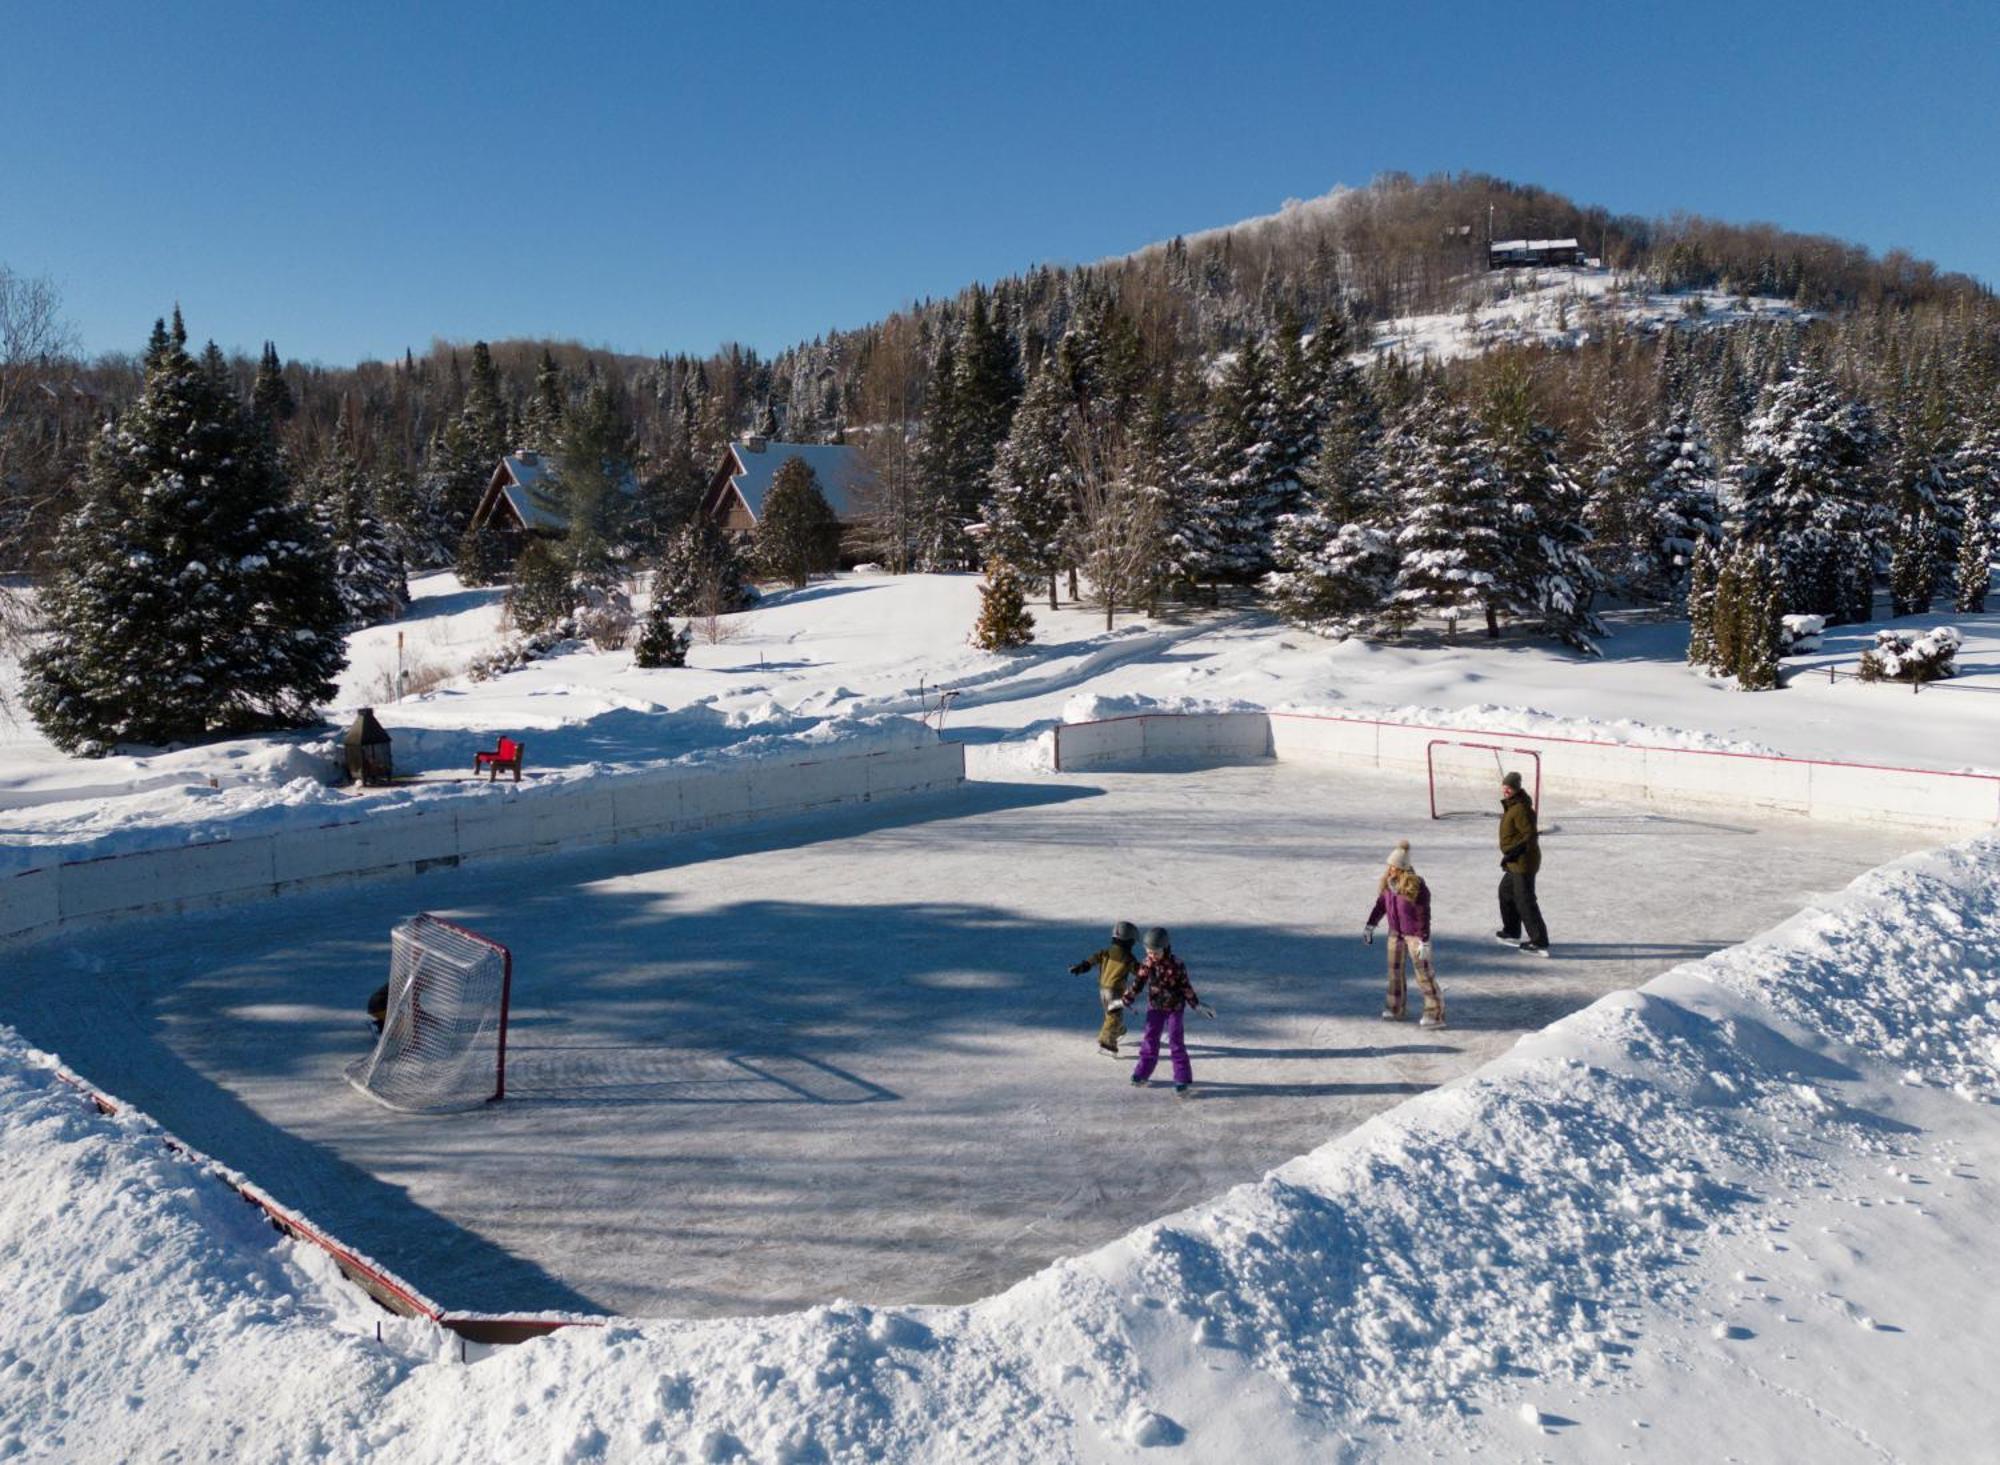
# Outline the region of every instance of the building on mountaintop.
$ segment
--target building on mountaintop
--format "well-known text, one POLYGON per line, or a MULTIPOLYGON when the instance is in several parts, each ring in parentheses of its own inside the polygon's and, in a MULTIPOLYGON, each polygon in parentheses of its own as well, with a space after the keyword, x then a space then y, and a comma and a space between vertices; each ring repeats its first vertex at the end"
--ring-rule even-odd
POLYGON ((1490 242, 1488 248, 1488 268, 1493 269, 1546 266, 1585 266, 1592 263, 1579 241, 1573 238, 1560 239, 1516 239, 1490 242))

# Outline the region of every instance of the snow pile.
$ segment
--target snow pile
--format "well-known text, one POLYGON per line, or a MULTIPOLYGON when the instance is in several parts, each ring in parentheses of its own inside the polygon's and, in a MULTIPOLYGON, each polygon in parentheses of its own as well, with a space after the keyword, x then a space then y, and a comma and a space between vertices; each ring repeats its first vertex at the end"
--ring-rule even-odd
POLYGON ((1781 655, 1788 656, 1812 653, 1821 651, 1826 625, 1826 616, 1813 614, 1786 614, 1781 617, 1781 655))
POLYGON ((1885 629, 1876 632, 1874 646, 1863 654, 1859 663, 1863 679, 1890 679, 1922 682, 1950 677, 1955 673, 1957 655, 1963 644, 1963 636, 1955 627, 1941 626, 1913 635, 1905 630, 1885 629))
POLYGON ((1117 695, 1083 692, 1071 697, 1062 707, 1061 720, 1065 725, 1142 715, 1183 715, 1267 711, 1262 705, 1234 698, 1209 698, 1190 696, 1157 696, 1135 693, 1117 695))
POLYGON ((970 1307, 884 1310, 843 1302, 777 1318, 578 1329, 462 1367, 404 1334, 377 1349, 224 1190, 203 1188, 135 1123, 100 1117, 56 1088, 40 1057, 0 1029, 0 1149, 13 1182, 0 1195, 0 1269, 15 1303, 0 1361, 0 1452, 164 1453, 176 1445, 253 1457, 548 1458, 1066 1460, 1183 1444, 1201 1459, 1324 1460, 1559 1449, 1578 1459, 1609 1458, 1642 1422, 1650 1458, 1977 1458, 2000 1421, 1977 1372, 2000 1341, 1991 1295, 1987 1181, 2000 1155, 2000 838, 1887 865, 1772 933, 1593 1004, 1464 1080, 1415 1099, 1265 1177, 970 1307), (1955 1398, 1952 1409, 1912 1411, 1918 1396, 1955 1398))
POLYGON ((0 815, 0 870, 23 869, 120 853, 306 828, 447 800, 494 797, 554 797, 586 780, 672 766, 713 766, 729 760, 799 758, 838 749, 843 755, 906 750, 935 743, 935 734, 910 718, 855 714, 801 715, 768 702, 725 710, 703 701, 672 711, 647 704, 601 712, 581 722, 562 722, 526 739, 528 783, 497 785, 471 774, 474 751, 493 746, 492 736, 453 728, 396 727, 392 750, 398 775, 418 775, 417 781, 362 793, 335 785, 344 754, 337 738, 289 742, 257 759, 259 771, 217 788, 173 778, 150 792, 108 800, 46 803, 0 815))

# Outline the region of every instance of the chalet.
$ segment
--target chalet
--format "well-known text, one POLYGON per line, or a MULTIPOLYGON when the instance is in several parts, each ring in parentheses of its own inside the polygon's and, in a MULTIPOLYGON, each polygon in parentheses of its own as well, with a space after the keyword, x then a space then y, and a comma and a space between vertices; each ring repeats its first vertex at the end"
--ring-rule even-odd
MULTIPOLYGON (((561 539, 568 530, 567 513, 554 481, 555 464, 548 455, 524 450, 505 456, 496 467, 470 521, 471 529, 491 531, 515 541, 528 534, 561 539)), ((637 495, 636 480, 628 473, 620 486, 628 497, 637 495)))
POLYGON ((858 449, 849 445, 780 442, 751 433, 727 446, 702 502, 702 512, 720 527, 743 537, 754 531, 761 517, 765 500, 779 469, 792 458, 802 459, 812 469, 819 488, 844 530, 860 521, 867 470, 858 449))
POLYGON ((1545 266, 1583 266, 1589 263, 1586 252, 1576 238, 1563 239, 1519 239, 1491 242, 1488 247, 1489 269, 1500 269, 1545 266))

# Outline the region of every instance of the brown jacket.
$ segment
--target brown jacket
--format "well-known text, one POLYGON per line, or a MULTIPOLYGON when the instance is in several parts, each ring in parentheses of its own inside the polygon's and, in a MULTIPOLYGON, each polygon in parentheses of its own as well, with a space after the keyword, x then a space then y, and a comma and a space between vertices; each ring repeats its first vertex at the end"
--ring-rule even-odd
POLYGON ((1518 793, 1505 801, 1499 827, 1499 846, 1504 856, 1519 851, 1503 866, 1511 873, 1537 874, 1541 863, 1535 810, 1526 795, 1518 793))

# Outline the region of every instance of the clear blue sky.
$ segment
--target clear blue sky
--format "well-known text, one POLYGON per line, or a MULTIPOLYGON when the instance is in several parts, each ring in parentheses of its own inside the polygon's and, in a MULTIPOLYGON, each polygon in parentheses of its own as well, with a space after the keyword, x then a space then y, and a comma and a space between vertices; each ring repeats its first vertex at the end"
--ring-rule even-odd
POLYGON ((181 301, 195 336, 253 350, 269 336, 287 356, 338 364, 449 339, 551 334, 633 351, 708 350, 730 338, 766 350, 1041 261, 1084 262, 1393 171, 1486 171, 1627 212, 1691 211, 1836 235, 2000 280, 2000 5, 1918 0, 1458 3, 837 5, 691 4, 255 4, 10 0, 0 18, 0 264, 54 278, 87 350, 138 350, 153 317, 181 301))

